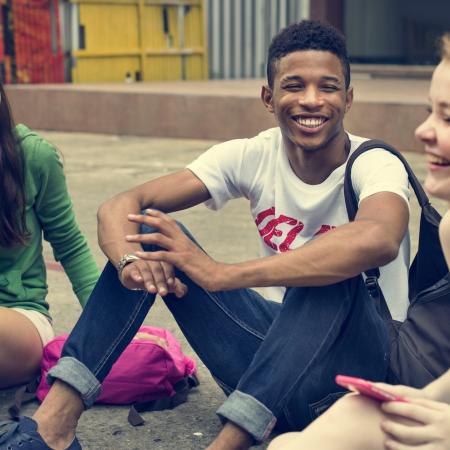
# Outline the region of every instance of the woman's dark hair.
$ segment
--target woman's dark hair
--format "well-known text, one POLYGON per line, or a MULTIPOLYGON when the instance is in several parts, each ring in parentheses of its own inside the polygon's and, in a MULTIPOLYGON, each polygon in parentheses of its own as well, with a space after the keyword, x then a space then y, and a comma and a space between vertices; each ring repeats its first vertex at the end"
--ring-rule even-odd
POLYGON ((0 193, 0 246, 5 247, 10 247, 16 244, 25 244, 28 236, 25 219, 25 173, 23 152, 17 141, 15 131, 15 126, 8 101, 5 92, 0 82, 0 193))
POLYGON ((347 53, 345 37, 341 32, 332 26, 318 21, 309 20, 305 20, 298 23, 293 24, 281 30, 273 39, 269 47, 268 53, 267 72, 267 80, 270 87, 273 87, 273 83, 277 69, 277 62, 283 57, 291 53, 298 51, 316 50, 321 51, 328 51, 338 57, 342 65, 345 81, 346 89, 350 84, 350 67, 347 53))

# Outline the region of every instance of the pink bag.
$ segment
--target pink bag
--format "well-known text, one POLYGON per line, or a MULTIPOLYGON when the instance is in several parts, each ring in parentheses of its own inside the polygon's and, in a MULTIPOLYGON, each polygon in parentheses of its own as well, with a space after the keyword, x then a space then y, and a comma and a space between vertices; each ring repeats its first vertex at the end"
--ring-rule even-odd
MULTIPOLYGON (((196 376, 196 362, 182 352, 180 345, 174 336, 165 329, 147 326, 143 326, 114 365, 102 384, 101 393, 95 403, 118 404, 134 404, 134 412, 139 411, 170 409, 185 401, 190 388, 199 385, 196 376)), ((45 397, 50 389, 46 380, 46 376, 50 368, 54 366, 60 357, 67 335, 54 338, 45 346, 41 366, 41 379, 36 391, 36 396, 41 402, 45 397)))

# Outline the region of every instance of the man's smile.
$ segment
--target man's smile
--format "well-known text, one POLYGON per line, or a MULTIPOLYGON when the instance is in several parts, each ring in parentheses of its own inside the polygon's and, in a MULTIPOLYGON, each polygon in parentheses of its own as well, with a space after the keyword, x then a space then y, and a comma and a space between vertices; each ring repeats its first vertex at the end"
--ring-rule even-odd
POLYGON ((300 115, 293 115, 292 118, 301 129, 309 133, 313 132, 317 132, 322 129, 323 125, 330 119, 322 115, 298 114, 300 115))

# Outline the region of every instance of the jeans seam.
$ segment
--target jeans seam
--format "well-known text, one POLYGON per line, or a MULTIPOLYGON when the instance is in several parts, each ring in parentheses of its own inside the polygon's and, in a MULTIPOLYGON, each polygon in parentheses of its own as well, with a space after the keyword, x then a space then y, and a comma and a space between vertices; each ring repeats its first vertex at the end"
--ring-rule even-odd
POLYGON ((293 429, 295 429, 295 422, 292 417, 292 415, 290 411, 288 406, 285 406, 282 411, 282 414, 284 414, 287 424, 293 429))
POLYGON ((205 289, 201 288, 222 311, 232 320, 239 326, 262 341, 264 340, 265 335, 251 328, 247 324, 240 320, 225 307, 221 304, 220 300, 211 293, 205 289))
POLYGON ((230 394, 236 389, 230 386, 226 383, 221 380, 223 379, 221 379, 214 374, 212 374, 213 377, 216 383, 224 390, 228 391, 230 394))
POLYGON ((123 339, 124 334, 128 331, 131 325, 134 321, 140 310, 144 304, 144 302, 148 296, 148 292, 146 292, 141 298, 137 306, 134 310, 128 321, 122 329, 121 333, 119 334, 105 353, 104 357, 100 360, 98 364, 92 373, 96 376, 100 371, 106 363, 109 358, 117 346, 119 342, 123 339))
MULTIPOLYGON (((285 395, 284 397, 280 399, 278 403, 274 405, 274 410, 278 410, 280 404, 286 404, 285 399, 290 397, 295 390, 297 386, 299 380, 302 376, 308 369, 316 360, 318 356, 317 356, 325 345, 325 342, 328 342, 328 338, 332 333, 334 331, 334 327, 335 323, 338 319, 338 314, 337 313, 333 322, 330 326, 329 331, 323 340, 320 346, 313 357, 304 369, 295 380, 290 389, 285 395)), ((342 305, 341 308, 338 312, 339 313, 342 309, 342 305)))

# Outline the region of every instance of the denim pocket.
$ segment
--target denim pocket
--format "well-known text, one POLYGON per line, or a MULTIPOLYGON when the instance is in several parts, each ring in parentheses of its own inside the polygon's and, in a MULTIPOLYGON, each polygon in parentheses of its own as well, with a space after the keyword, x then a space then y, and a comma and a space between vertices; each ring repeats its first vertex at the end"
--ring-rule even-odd
POLYGON ((322 414, 335 402, 340 398, 347 394, 349 392, 347 391, 340 392, 330 393, 320 400, 316 402, 309 404, 309 410, 312 421, 322 414))

